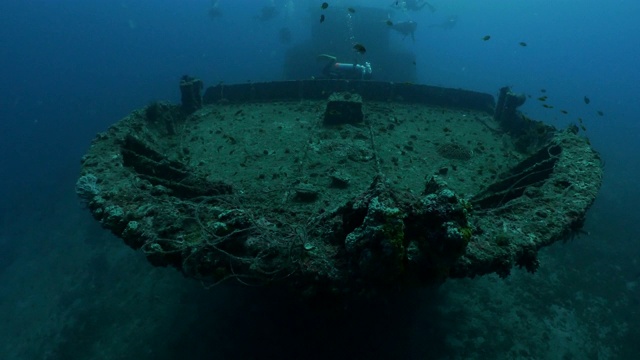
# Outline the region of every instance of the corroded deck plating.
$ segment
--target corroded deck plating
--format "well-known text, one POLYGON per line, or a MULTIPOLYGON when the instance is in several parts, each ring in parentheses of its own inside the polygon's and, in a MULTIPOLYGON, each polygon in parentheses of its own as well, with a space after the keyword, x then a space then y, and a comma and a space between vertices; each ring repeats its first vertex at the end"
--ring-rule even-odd
POLYGON ((469 277, 494 272, 505 275, 517 264, 533 271, 538 267, 536 251, 577 231, 601 184, 602 169, 599 157, 586 140, 570 130, 560 131, 527 118, 511 120, 526 122, 526 130, 516 134, 492 117, 494 100, 489 94, 406 84, 333 81, 302 81, 213 87, 207 90, 204 107, 185 117, 176 105, 156 103, 123 119, 95 139, 84 159, 77 190, 96 218, 133 248, 142 249, 153 264, 175 266, 187 275, 215 283, 231 278, 250 284, 284 283, 307 295, 369 293, 385 289, 441 282, 448 277, 469 277), (322 119, 329 96, 337 92, 362 95, 363 123, 323 127, 322 119))

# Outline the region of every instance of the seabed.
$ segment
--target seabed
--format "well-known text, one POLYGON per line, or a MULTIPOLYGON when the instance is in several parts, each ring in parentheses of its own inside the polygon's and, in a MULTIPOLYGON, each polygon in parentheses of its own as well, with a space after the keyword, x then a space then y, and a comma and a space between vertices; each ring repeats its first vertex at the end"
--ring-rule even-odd
POLYGON ((492 273, 507 276, 515 265, 535 272, 540 248, 571 237, 581 230, 586 212, 598 194, 603 172, 600 157, 575 127, 559 130, 521 115, 516 109, 525 99, 503 87, 497 101, 489 94, 421 85, 363 81, 307 80, 256 84, 222 85, 208 88, 204 96, 183 82, 183 104, 155 103, 134 112, 97 136, 83 159, 77 190, 95 218, 132 248, 142 250, 154 266, 172 266, 210 286, 231 279, 249 285, 284 286, 304 298, 359 296, 369 297, 398 289, 439 284, 449 278, 471 277, 492 273))

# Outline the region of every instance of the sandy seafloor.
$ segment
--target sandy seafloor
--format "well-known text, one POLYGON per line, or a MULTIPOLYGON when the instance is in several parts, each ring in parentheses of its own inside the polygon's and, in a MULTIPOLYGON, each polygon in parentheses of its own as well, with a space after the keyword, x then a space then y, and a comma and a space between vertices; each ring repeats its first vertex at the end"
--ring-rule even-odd
POLYGON ((626 264, 638 270, 637 258, 619 249, 629 234, 620 233, 630 224, 610 224, 611 228, 623 229, 613 233, 598 222, 606 208, 616 201, 605 183, 603 200, 598 200, 587 216, 585 233, 565 243, 558 243, 540 252, 541 267, 535 275, 516 269, 506 280, 493 275, 469 279, 448 281, 438 289, 422 289, 407 293, 384 304, 369 305, 351 304, 341 314, 332 316, 311 310, 278 292, 226 283, 209 289, 169 268, 153 268, 140 253, 136 253, 96 223, 78 201, 71 182, 67 191, 51 197, 35 211, 27 205, 16 208, 12 222, 18 224, 15 237, 22 242, 0 269, 0 308, 12 310, 1 313, 0 353, 5 360, 22 359, 277 359, 407 358, 413 359, 631 359, 640 351, 640 344, 631 339, 640 339, 640 276, 622 276, 635 271, 610 264, 626 264), (25 244, 46 243, 36 254, 25 244))

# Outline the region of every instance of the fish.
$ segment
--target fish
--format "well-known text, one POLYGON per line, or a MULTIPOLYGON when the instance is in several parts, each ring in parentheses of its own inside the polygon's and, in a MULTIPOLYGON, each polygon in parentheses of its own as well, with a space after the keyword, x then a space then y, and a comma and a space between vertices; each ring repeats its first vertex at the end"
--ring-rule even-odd
POLYGON ((398 32, 403 35, 403 39, 410 35, 413 41, 415 41, 415 39, 414 34, 417 28, 417 23, 414 21, 406 21, 397 23, 391 25, 390 28, 398 32))
POLYGON ((560 110, 560 112, 564 114, 568 114, 568 111, 564 110, 560 110))
POLYGON ((325 15, 323 14, 321 14, 320 19, 320 23, 323 23, 325 20, 325 15))
POLYGON ((590 103, 590 99, 586 96, 585 95, 583 99, 585 104, 589 104, 590 103))
POLYGON ((540 92, 545 93, 546 93, 546 89, 540 89, 540 92))
POLYGON ((538 97, 539 102, 540 101, 544 101, 543 102, 547 100, 548 97, 546 96, 540 96, 542 97, 538 97))
POLYGON ((350 7, 346 9, 348 10, 347 11, 350 13, 355 13, 356 11, 354 8, 350 7))
POLYGON ((526 47, 527 45, 527 43, 525 42, 519 42, 519 45, 523 47, 526 47))
POLYGON ((549 109, 552 109, 553 107, 552 105, 544 104, 542 106, 549 109))
POLYGON ((323 2, 321 5, 321 9, 323 10, 328 8, 329 6, 330 5, 326 2, 323 2))
POLYGON ((393 22, 389 19, 388 18, 385 22, 386 25, 389 26, 393 26, 393 22))
POLYGON ((604 115, 603 111, 598 110, 597 113, 599 116, 604 116, 604 115))
POLYGON ((488 41, 491 37, 490 35, 486 35, 482 37, 483 42, 484 41, 488 41))
POLYGON ((356 43, 353 47, 353 49, 357 52, 361 54, 365 54, 366 53, 366 49, 362 44, 356 43))

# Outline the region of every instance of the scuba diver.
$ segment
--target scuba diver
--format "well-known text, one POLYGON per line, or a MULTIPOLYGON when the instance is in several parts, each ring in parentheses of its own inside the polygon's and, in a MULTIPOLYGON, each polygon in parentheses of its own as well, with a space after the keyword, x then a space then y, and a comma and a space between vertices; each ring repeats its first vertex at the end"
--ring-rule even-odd
POLYGON ((329 79, 342 79, 365 80, 371 79, 372 73, 372 68, 370 62, 365 62, 364 64, 350 63, 343 63, 337 62, 337 57, 325 54, 321 54, 316 58, 320 61, 326 61, 326 65, 323 67, 322 72, 323 77, 329 79))
POLYGON ((425 0, 406 0, 404 1, 394 1, 391 6, 397 8, 405 10, 418 11, 427 6, 431 12, 435 12, 436 8, 425 0))
POLYGON ((403 41, 409 34, 414 42, 415 38, 414 34, 417 28, 417 23, 414 21, 403 21, 405 22, 393 23, 390 27, 391 29, 403 35, 403 41))
POLYGON ((219 0, 212 0, 211 5, 208 12, 209 16, 212 20, 214 20, 222 16, 222 12, 219 7, 219 0))

